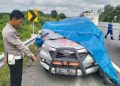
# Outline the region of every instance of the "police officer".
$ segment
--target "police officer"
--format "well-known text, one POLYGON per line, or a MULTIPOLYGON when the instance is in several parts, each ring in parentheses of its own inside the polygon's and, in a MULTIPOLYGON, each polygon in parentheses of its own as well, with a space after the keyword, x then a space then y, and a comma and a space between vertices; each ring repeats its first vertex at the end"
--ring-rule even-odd
POLYGON ((32 57, 30 58, 34 61, 37 61, 37 57, 34 56, 27 47, 23 45, 19 37, 19 34, 17 32, 19 25, 20 27, 23 22, 24 15, 23 14, 23 13, 18 10, 14 10, 10 15, 10 20, 3 29, 2 34, 4 43, 5 53, 4 52, 5 56, 4 62, 8 62, 8 64, 10 71, 10 86, 21 86, 22 76, 23 60, 23 58, 24 54, 30 57, 32 57))
POLYGON ((109 33, 111 36, 111 40, 114 40, 113 35, 113 27, 112 29, 113 26, 111 21, 108 25, 107 35, 106 33, 105 38, 106 40, 109 33))

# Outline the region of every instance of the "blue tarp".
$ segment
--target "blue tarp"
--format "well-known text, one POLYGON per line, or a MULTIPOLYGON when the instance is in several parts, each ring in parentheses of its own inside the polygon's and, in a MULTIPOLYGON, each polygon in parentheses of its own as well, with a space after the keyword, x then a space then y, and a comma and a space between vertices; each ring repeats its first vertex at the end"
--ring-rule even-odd
POLYGON ((48 29, 58 33, 67 38, 82 45, 83 46, 90 52, 93 57, 93 58, 98 64, 103 71, 112 79, 116 82, 117 82, 118 86, 120 86, 120 82, 117 76, 117 74, 114 68, 113 67, 110 59, 107 52, 104 41, 103 32, 95 25, 88 19, 85 17, 78 17, 74 18, 69 18, 61 21, 55 22, 47 22, 43 25, 43 29, 48 29))

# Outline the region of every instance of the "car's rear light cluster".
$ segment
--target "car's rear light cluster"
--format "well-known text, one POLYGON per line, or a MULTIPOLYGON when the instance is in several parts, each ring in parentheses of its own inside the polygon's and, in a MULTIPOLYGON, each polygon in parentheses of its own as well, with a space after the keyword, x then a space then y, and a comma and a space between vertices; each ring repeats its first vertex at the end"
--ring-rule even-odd
POLYGON ((88 53, 83 52, 85 53, 79 53, 78 52, 79 56, 78 58, 77 54, 73 51, 72 50, 68 52, 69 51, 64 50, 66 51, 62 50, 58 52, 57 52, 55 56, 54 57, 55 52, 51 51, 49 51, 51 58, 52 56, 54 60, 53 60, 52 64, 55 66, 70 66, 79 67, 80 66, 80 62, 83 62, 86 57, 87 57, 88 53), (64 51, 64 52, 63 53, 63 51, 64 51), (82 61, 79 61, 80 60, 82 61))
POLYGON ((63 66, 61 65, 66 66, 80 66, 80 63, 78 62, 69 62, 57 61, 53 61, 52 64, 58 66, 63 66))
POLYGON ((52 64, 55 65, 62 65, 62 62, 58 61, 53 61, 52 64))
POLYGON ((71 62, 70 61, 69 66, 80 66, 80 63, 76 62, 71 62))

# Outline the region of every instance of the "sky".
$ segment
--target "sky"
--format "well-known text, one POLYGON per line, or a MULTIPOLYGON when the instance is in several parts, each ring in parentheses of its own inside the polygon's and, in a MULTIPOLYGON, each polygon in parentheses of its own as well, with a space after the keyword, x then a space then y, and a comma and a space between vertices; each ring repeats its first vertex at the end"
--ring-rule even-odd
POLYGON ((0 12, 11 12, 13 10, 18 9, 16 10, 27 11, 29 9, 37 9, 42 11, 47 14, 50 14, 51 10, 57 10, 58 13, 64 13, 68 16, 79 16, 81 12, 86 11, 94 10, 92 11, 97 12, 98 9, 103 9, 106 4, 110 4, 114 6, 120 5, 120 0, 0 0, 0 12))

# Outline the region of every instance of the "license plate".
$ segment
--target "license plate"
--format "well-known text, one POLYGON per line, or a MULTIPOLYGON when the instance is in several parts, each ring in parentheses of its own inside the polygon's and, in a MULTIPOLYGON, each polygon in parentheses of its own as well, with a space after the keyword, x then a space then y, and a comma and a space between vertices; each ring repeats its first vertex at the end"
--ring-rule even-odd
POLYGON ((61 74, 71 75, 75 75, 76 74, 76 70, 74 69, 70 69, 60 68, 56 68, 56 73, 61 74))

